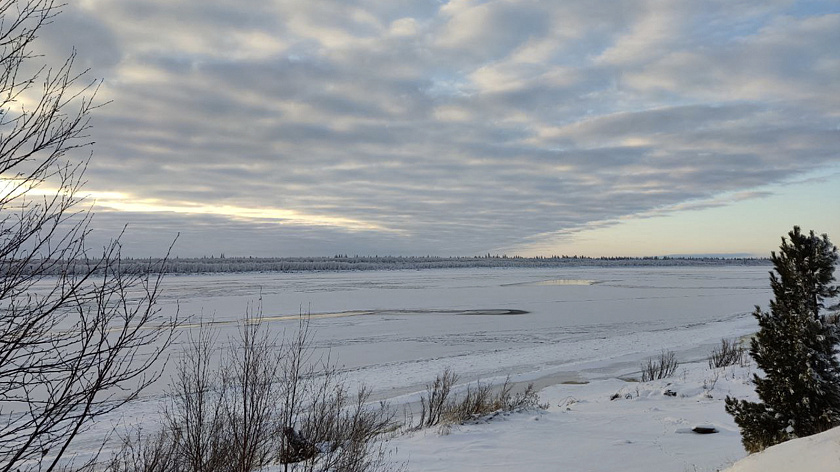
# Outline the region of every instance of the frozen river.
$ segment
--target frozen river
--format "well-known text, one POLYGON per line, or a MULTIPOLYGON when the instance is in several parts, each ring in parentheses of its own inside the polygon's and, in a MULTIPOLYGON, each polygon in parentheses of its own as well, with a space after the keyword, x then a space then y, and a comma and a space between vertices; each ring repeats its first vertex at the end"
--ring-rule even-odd
MULTIPOLYGON (((539 387, 566 382, 638 375, 640 362, 664 349, 676 351, 679 361, 703 360, 722 337, 732 338, 754 332, 757 326, 750 313, 756 304, 765 305, 770 297, 766 267, 694 267, 523 269, 506 268, 344 272, 263 273, 169 276, 159 303, 164 312, 193 316, 192 321, 212 322, 221 341, 235 336, 247 305, 254 306, 261 297, 266 327, 279 336, 294 333, 301 312, 310 313, 316 352, 330 355, 351 388, 362 383, 372 387, 376 399, 389 399, 394 406, 415 404, 420 391, 447 367, 459 375, 462 381, 501 382, 507 375, 515 382, 535 382, 539 387)), ((166 402, 168 372, 139 399, 98 421, 75 442, 78 451, 94 451, 111 431, 124 431, 132 425, 157 422, 166 402)), ((197 322, 179 328, 180 339, 172 348, 171 372, 180 349, 197 322)))
POLYGON ((222 337, 235 334, 236 324, 249 304, 262 299, 262 312, 270 328, 278 333, 295 329, 299 313, 311 313, 315 348, 329 353, 350 378, 376 386, 379 396, 391 397, 417 390, 448 366, 466 380, 511 375, 518 380, 615 374, 636 369, 640 360, 662 349, 674 349, 683 357, 697 357, 723 336, 740 336, 756 329, 750 313, 756 304, 765 305, 770 297, 767 273, 770 267, 666 267, 612 268, 523 269, 517 268, 195 275, 167 277, 161 305, 169 312, 178 304, 182 313, 216 323, 222 337))

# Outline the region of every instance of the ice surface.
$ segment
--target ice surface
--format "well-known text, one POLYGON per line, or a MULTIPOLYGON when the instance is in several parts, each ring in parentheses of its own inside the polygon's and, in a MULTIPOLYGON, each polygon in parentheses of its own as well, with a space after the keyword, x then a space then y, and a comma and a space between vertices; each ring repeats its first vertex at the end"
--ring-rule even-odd
POLYGON ((661 349, 688 350, 699 345, 716 343, 722 332, 734 336, 750 332, 755 324, 748 314, 755 304, 765 304, 769 297, 766 267, 649 267, 645 268, 484 269, 319 273, 232 274, 170 277, 166 283, 164 309, 172 311, 176 300, 182 312, 221 322, 222 335, 233 334, 247 304, 262 297, 263 314, 270 320, 269 326, 278 333, 295 327, 298 313, 311 313, 317 348, 330 353, 348 373, 388 394, 415 390, 448 365, 468 379, 514 374, 532 378, 567 370, 594 369, 624 362, 635 365, 639 359, 661 349), (483 310, 520 310, 528 313, 506 316, 492 313, 457 316, 459 312, 479 313, 483 310), (588 283, 560 284, 557 280, 584 281, 588 283), (390 375, 397 368, 401 376, 390 375))

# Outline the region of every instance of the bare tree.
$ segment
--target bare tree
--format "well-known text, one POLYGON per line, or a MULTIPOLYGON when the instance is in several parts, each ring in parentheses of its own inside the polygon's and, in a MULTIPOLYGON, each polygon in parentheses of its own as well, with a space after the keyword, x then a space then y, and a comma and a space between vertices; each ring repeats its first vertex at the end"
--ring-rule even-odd
POLYGON ((39 31, 55 18, 61 6, 50 0, 0 0, 0 471, 54 470, 62 463, 74 438, 94 419, 135 398, 142 389, 158 378, 154 366, 171 339, 175 323, 162 319, 154 304, 160 290, 162 267, 150 263, 144 270, 125 273, 120 264, 120 245, 117 239, 95 254, 90 253, 85 241, 90 231, 91 213, 81 205, 80 189, 89 156, 73 156, 92 144, 88 135, 90 113, 95 109, 96 81, 83 82, 83 75, 73 71, 74 52, 58 67, 41 66, 32 46, 39 31))

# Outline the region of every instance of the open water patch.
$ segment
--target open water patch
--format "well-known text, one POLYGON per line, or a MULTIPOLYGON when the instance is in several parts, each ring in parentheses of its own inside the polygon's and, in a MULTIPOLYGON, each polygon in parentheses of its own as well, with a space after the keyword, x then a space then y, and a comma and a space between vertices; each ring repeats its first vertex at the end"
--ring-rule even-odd
POLYGON ((602 283, 602 281, 587 279, 551 279, 545 280, 502 284, 502 286, 588 286, 602 283))
MULTIPOLYGON (((400 309, 391 310, 387 309, 378 309, 376 310, 356 310, 337 312, 332 312, 286 315, 266 315, 249 320, 250 323, 278 322, 287 321, 313 320, 333 318, 339 318, 361 316, 383 315, 398 316, 446 315, 457 316, 517 316, 529 314, 529 311, 517 309, 479 309, 457 310, 434 309, 422 310, 400 309)), ((224 320, 204 320, 199 323, 187 323, 177 326, 181 328, 197 328, 202 326, 231 325, 242 323, 243 319, 226 319, 224 320)))

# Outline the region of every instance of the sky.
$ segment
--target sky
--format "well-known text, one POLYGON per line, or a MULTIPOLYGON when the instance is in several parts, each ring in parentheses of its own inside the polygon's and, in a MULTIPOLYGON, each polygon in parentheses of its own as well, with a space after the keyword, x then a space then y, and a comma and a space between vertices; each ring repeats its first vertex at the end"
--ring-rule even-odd
POLYGON ((590 255, 744 254, 767 255, 794 224, 840 238, 840 1, 508 0, 76 0, 40 34, 38 50, 46 61, 60 61, 76 48, 76 66, 103 82, 96 99, 110 103, 94 112, 91 136, 96 142, 83 189, 94 212, 94 236, 107 239, 128 224, 122 243, 128 255, 160 255, 179 233, 173 253, 182 257, 218 254, 265 256, 356 254, 363 255, 585 254, 590 255))

